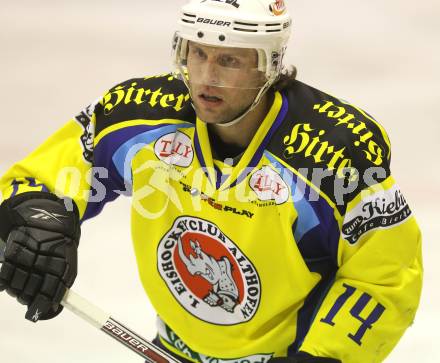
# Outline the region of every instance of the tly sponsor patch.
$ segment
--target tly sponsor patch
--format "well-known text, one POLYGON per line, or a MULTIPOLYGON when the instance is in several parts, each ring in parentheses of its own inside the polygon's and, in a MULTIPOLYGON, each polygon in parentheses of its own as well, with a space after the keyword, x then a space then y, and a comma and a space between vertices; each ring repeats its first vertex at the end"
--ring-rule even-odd
POLYGON ((248 321, 254 316, 259 306, 261 294, 261 283, 257 272, 252 263, 228 237, 213 223, 199 218, 184 216, 176 219, 172 226, 159 243, 157 254, 159 272, 162 278, 177 301, 192 315, 204 321, 218 325, 234 325, 248 321))
POLYGON ((379 228, 384 229, 398 225, 405 221, 412 213, 405 199, 397 185, 393 185, 390 189, 380 191, 372 195, 365 198, 346 214, 342 230, 343 237, 351 244, 355 244, 362 236, 368 232, 379 228))
POLYGON ((156 141, 154 146, 154 150, 157 157, 164 162, 169 165, 175 165, 183 167, 187 167, 191 165, 194 157, 194 153, 191 140, 187 135, 179 131, 170 133, 163 136, 156 141))
POLYGON ((280 204, 284 203, 288 200, 289 196, 289 189, 287 185, 279 174, 275 170, 270 167, 266 165, 261 168, 252 174, 249 180, 249 184, 251 188, 256 194, 259 200, 264 201, 268 201, 273 200, 276 204, 280 204))

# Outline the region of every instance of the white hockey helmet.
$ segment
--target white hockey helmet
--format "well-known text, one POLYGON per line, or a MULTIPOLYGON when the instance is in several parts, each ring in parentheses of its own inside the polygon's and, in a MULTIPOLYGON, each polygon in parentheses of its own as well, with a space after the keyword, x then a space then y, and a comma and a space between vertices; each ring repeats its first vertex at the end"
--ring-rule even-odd
POLYGON ((258 70, 264 74, 265 82, 261 87, 267 89, 280 75, 282 68, 282 60, 291 30, 291 19, 283 0, 192 0, 181 8, 180 18, 178 24, 179 28, 175 35, 173 46, 173 51, 174 64, 185 80, 186 68, 185 70, 188 42, 189 41, 217 47, 252 48, 258 51, 258 70))

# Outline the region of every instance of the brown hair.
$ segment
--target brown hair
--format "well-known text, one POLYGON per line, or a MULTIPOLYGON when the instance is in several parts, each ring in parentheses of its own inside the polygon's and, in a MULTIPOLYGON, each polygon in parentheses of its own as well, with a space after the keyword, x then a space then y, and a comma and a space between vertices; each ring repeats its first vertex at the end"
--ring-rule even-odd
POLYGON ((278 80, 270 87, 275 91, 281 91, 285 89, 294 84, 296 79, 297 73, 297 69, 295 66, 291 65, 290 67, 283 69, 278 80))

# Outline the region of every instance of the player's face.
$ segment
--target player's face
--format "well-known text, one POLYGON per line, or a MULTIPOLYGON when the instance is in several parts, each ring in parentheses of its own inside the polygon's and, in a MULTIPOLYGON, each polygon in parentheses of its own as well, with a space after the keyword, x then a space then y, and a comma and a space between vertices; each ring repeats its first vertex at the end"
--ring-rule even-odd
POLYGON ((189 81, 193 103, 198 117, 206 123, 225 123, 234 119, 244 112, 253 102, 264 82, 264 75, 257 70, 258 60, 258 55, 255 49, 217 47, 208 46, 193 42, 190 42, 188 47, 187 66, 189 77, 189 81))

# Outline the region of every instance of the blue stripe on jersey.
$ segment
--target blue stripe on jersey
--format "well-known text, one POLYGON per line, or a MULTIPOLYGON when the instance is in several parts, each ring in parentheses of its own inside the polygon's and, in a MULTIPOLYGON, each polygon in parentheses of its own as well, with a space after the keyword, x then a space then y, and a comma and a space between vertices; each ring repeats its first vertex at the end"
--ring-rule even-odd
POLYGON ((292 227, 295 239, 299 249, 305 261, 311 270, 311 266, 315 264, 315 260, 325 257, 331 258, 332 263, 336 264, 337 258, 338 244, 340 236, 340 231, 339 226, 335 217, 333 208, 314 190, 287 168, 282 165, 270 152, 266 151, 265 155, 271 163, 280 173, 283 179, 291 188, 292 198, 295 207, 298 212, 298 217, 292 227))
POLYGON ((330 263, 337 264, 337 258, 340 234, 340 229, 337 221, 334 215, 334 210, 327 202, 324 198, 316 195, 316 191, 312 191, 311 188, 306 188, 305 198, 309 200, 319 220, 319 225, 305 234, 300 242, 298 246, 308 266, 311 271, 321 272, 313 266, 324 257, 332 259, 330 263))
POLYGON ((99 214, 107 203, 112 201, 122 194, 128 194, 131 192, 127 190, 126 184, 117 171, 112 161, 112 157, 117 149, 125 142, 130 139, 141 133, 151 129, 151 126, 145 125, 136 125, 117 130, 105 136, 95 147, 93 153, 93 167, 97 170, 93 172, 94 176, 92 182, 91 191, 98 190, 99 183, 105 187, 105 195, 103 199, 98 201, 89 201, 82 219, 82 222, 99 214), (108 172, 108 177, 99 177, 98 172, 101 167, 108 172))
POLYGON ((318 226, 320 222, 313 208, 310 203, 306 198, 306 195, 303 190, 299 199, 296 194, 301 188, 299 184, 297 184, 297 179, 296 175, 276 160, 270 153, 266 151, 265 154, 266 157, 281 175, 283 179, 288 185, 292 193, 295 191, 295 195, 292 196, 292 200, 295 208, 298 212, 298 216, 294 233, 295 242, 299 243, 305 234, 309 231, 318 226))
POLYGON ((162 124, 158 126, 142 125, 130 126, 113 132, 105 136, 95 147, 93 155, 93 168, 96 168, 91 189, 93 191, 98 189, 98 184, 105 186, 105 195, 103 199, 95 202, 89 202, 83 215, 82 222, 99 214, 102 210, 105 204, 114 200, 120 195, 131 195, 131 184, 128 184, 119 173, 113 161, 114 154, 126 143, 141 135, 162 127, 172 125, 174 130, 178 127, 189 127, 192 125, 186 125, 162 124), (108 177, 99 177, 97 174, 100 168, 104 168, 108 173, 108 177))
POLYGON ((170 133, 176 132, 177 129, 182 128, 190 128, 195 126, 192 124, 170 124, 165 126, 163 125, 137 135, 127 141, 118 148, 112 157, 113 162, 119 174, 124 180, 130 184, 132 184, 131 177, 131 160, 142 148, 163 136, 170 133))

